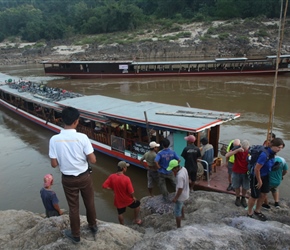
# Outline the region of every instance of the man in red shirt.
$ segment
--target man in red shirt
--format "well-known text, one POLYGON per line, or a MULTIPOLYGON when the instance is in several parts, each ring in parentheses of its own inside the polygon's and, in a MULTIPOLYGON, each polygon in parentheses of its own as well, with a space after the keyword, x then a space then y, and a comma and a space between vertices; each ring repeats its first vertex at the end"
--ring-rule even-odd
POLYGON ((114 191, 114 204, 117 209, 118 213, 118 219, 120 224, 124 225, 124 219, 123 214, 126 210, 126 206, 131 208, 134 209, 134 217, 135 223, 140 225, 141 221, 139 218, 140 205, 140 201, 134 197, 134 190, 131 181, 129 177, 125 175, 125 173, 129 164, 124 161, 119 161, 117 169, 117 173, 111 174, 103 184, 102 187, 105 189, 110 189, 114 191))
POLYGON ((250 188, 250 184, 249 179, 247 174, 248 168, 248 164, 247 160, 249 147, 250 146, 248 140, 243 140, 245 141, 242 141, 241 145, 237 147, 234 147, 231 151, 226 154, 226 157, 231 157, 229 156, 235 155, 235 159, 234 164, 232 170, 232 187, 234 188, 236 195, 236 199, 235 204, 236 206, 240 206, 247 207, 247 203, 245 198, 247 190, 250 188), (242 197, 240 200, 240 189, 242 186, 242 197))

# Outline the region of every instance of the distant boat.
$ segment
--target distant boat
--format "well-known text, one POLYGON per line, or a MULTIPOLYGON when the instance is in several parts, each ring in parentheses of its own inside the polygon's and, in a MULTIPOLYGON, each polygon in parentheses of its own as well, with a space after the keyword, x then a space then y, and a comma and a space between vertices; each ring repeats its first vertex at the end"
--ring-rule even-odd
MULTIPOLYGON (((235 58, 217 58, 213 60, 187 61, 158 61, 154 62, 130 61, 42 61, 44 71, 46 75, 59 76, 82 79, 91 78, 125 78, 175 76, 215 76, 238 75, 243 75, 247 74, 256 75, 275 74, 276 56, 267 56, 266 58, 258 59, 249 59, 245 57, 235 58)), ((290 55, 280 55, 279 72, 280 74, 290 72, 290 55)))
MULTIPOLYGON (((122 160, 129 162, 135 166, 142 167, 140 160, 144 153, 149 150, 149 142, 153 140, 158 142, 167 137, 171 142, 171 146, 179 156, 187 143, 183 138, 190 134, 194 134, 197 138, 196 145, 200 147, 200 138, 207 137, 214 148, 216 157, 218 156, 219 146, 220 125, 239 117, 240 113, 233 113, 223 112, 171 105, 148 101, 136 102, 98 95, 85 96, 60 89, 48 87, 44 85, 22 80, 18 82, 8 81, 0 86, 0 104, 5 107, 31 121, 51 130, 58 134, 62 128, 61 113, 63 107, 70 106, 77 108, 80 112, 80 120, 77 130, 88 135, 95 150, 116 158, 122 160)), ((225 169, 223 172, 213 172, 211 176, 211 181, 201 181, 196 185, 202 188, 220 191, 225 191, 227 186, 227 174, 225 169)))

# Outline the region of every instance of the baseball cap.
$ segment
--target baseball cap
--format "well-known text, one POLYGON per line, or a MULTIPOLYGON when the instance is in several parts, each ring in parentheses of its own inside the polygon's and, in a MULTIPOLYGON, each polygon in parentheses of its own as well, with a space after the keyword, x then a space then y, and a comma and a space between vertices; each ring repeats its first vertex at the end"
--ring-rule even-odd
POLYGON ((160 144, 158 144, 154 141, 152 141, 151 143, 150 141, 149 147, 151 148, 160 147, 160 144))
POLYGON ((179 162, 176 160, 174 159, 170 161, 169 164, 169 165, 166 170, 169 171, 170 171, 174 168, 179 166, 179 162))
POLYGON ((183 138, 186 140, 186 141, 194 143, 196 140, 195 136, 194 135, 190 135, 183 138))
POLYGON ((121 161, 118 163, 118 167, 121 169, 122 169, 126 167, 130 166, 130 164, 125 162, 126 161, 121 161))

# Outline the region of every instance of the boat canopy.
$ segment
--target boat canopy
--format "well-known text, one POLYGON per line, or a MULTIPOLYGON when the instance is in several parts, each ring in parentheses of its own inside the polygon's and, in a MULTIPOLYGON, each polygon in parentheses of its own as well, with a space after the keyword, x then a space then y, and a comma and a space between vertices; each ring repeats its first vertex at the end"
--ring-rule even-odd
POLYGON ((110 61, 109 60, 107 61, 42 61, 41 64, 109 64, 107 63, 111 64, 126 63, 132 64, 130 63, 134 62, 131 60, 117 61, 112 61, 114 60, 110 61))
MULTIPOLYGON (((275 55, 271 55, 273 56, 267 56, 267 59, 275 59, 278 57, 275 55)), ((290 58, 290 57, 289 53, 288 55, 280 55, 280 58, 290 58)))
POLYGON ((216 126, 228 121, 238 118, 241 114, 236 113, 220 112, 179 106, 159 103, 146 101, 142 102, 137 102, 122 100, 115 98, 98 95, 91 96, 87 96, 64 100, 56 103, 62 106, 71 106, 77 108, 83 113, 92 116, 98 114, 104 117, 121 121, 125 123, 129 123, 141 126, 146 126, 146 122, 145 113, 149 127, 167 130, 177 130, 191 132, 198 132, 208 128, 216 126))

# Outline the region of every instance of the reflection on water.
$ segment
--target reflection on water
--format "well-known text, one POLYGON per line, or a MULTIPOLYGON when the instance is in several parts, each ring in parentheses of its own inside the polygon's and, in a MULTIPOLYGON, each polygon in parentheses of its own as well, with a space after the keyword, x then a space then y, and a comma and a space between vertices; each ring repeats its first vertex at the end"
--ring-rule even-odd
MULTIPOLYGON (((234 138, 247 139, 253 144, 260 144, 265 140, 266 136, 274 77, 255 77, 251 76, 235 77, 196 77, 180 78, 116 79, 101 79, 77 80, 49 77, 44 76, 42 67, 38 65, 28 66, 10 66, 0 67, 0 72, 11 75, 16 79, 22 77, 31 80, 47 82, 49 85, 62 88, 87 95, 99 94, 134 101, 154 101, 184 106, 188 104, 193 107, 223 111, 241 113, 241 118, 227 123, 221 127, 221 141, 226 143, 234 138)), ((48 140, 52 136, 51 132, 28 121, 0 107, 1 170, 0 181, 0 199, 8 202, 1 202, 0 209, 25 209, 37 212, 43 212, 43 207, 38 193, 42 184, 42 176, 47 173, 53 173, 56 178, 54 188, 61 201, 61 206, 67 209, 66 203, 62 189, 59 170, 50 168, 48 154, 48 140)), ((96 153, 98 161, 93 167, 96 206, 99 219, 117 222, 117 214, 113 204, 113 194, 106 190, 102 190, 101 185, 108 175, 114 172, 117 160, 102 154, 96 153)), ((286 146, 279 154, 290 163, 290 157, 287 152, 290 145, 290 126, 288 121, 290 116, 289 96, 290 92, 290 81, 287 76, 281 76, 278 80, 277 97, 273 132, 279 137, 284 139, 286 146)), ((138 198, 147 195, 146 178, 146 172, 141 169, 130 167, 128 173, 132 180, 138 198)), ((290 198, 288 191, 290 187, 290 178, 287 174, 281 187, 281 196, 290 198)), ((132 219, 132 212, 130 208, 126 213, 127 220, 132 219)), ((0 81, 7 78, 0 75, 0 81)), ((83 204, 80 211, 84 214, 83 204)), ((159 192, 156 187, 155 192, 159 192)))

